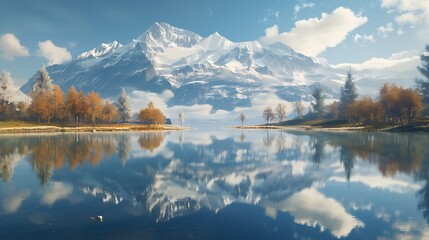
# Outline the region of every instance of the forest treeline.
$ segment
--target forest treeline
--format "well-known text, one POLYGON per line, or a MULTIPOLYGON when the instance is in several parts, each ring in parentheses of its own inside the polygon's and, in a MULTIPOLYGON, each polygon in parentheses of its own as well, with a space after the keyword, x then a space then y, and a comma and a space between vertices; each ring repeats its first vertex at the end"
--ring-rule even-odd
MULTIPOLYGON (((319 120, 323 119, 326 120, 339 119, 348 120, 348 123, 370 125, 375 127, 394 126, 399 124, 403 126, 409 126, 413 125, 415 118, 421 115, 425 116, 429 114, 429 43, 420 55, 421 65, 417 67, 423 78, 416 79, 416 88, 406 88, 392 84, 384 84, 379 90, 378 95, 374 98, 367 96, 358 97, 357 89, 353 80, 351 69, 347 70, 347 76, 344 84, 341 88, 341 96, 339 101, 335 101, 329 104, 325 104, 325 95, 320 83, 316 85, 312 93, 313 100, 306 114, 304 116, 304 104, 300 101, 293 103, 293 110, 296 114, 296 119, 319 120)), ((279 103, 275 109, 270 106, 264 108, 262 116, 267 125, 272 122, 277 118, 280 125, 286 117, 284 104, 279 103)), ((240 114, 239 118, 242 124, 246 118, 245 114, 240 114)))
MULTIPOLYGON (((21 102, 16 103, 9 100, 7 94, 12 88, 12 81, 10 75, 6 72, 2 73, 0 81, 0 120, 17 120, 52 123, 70 123, 78 126, 82 123, 89 123, 93 124, 102 123, 109 125, 116 122, 135 122, 129 100, 124 89, 122 91, 116 102, 113 103, 108 100, 103 100, 98 93, 93 91, 86 94, 82 91, 77 91, 74 86, 70 87, 66 94, 58 85, 52 84, 52 80, 49 75, 44 66, 37 73, 35 85, 29 95, 31 99, 31 103, 21 102)), ((166 118, 160 109, 156 108, 152 102, 149 102, 148 106, 140 110, 137 116, 139 122, 147 124, 163 124, 166 118)))

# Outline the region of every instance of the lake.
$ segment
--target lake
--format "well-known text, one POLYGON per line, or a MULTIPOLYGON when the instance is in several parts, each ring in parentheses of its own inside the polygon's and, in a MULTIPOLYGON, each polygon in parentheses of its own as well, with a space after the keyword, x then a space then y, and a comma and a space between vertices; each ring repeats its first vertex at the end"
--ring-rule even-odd
POLYGON ((224 129, 220 128, 170 132, 29 134, 25 135, 0 135, 0 239, 299 239, 429 239, 429 135, 417 133, 334 132, 224 129), (102 216, 104 221, 98 221, 96 216, 102 216))

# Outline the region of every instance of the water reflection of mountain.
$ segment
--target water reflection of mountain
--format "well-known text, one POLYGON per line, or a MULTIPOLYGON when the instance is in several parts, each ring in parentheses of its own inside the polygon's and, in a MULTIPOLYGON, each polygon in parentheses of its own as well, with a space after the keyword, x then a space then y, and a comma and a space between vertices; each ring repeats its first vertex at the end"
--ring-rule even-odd
POLYGON ((115 134, 73 134, 9 138, 0 138, 1 144, 0 150, 1 156, 2 177, 5 182, 10 178, 14 163, 11 159, 15 156, 26 156, 43 184, 53 178, 57 181, 73 181, 86 194, 102 198, 104 202, 118 203, 124 200, 142 205, 159 221, 167 221, 177 217, 191 214, 203 208, 216 212, 233 203, 242 203, 256 205, 266 210, 266 215, 275 218, 278 212, 287 212, 293 215, 297 223, 327 229, 336 237, 346 236, 355 228, 364 226, 363 222, 354 216, 338 201, 321 193, 315 186, 322 185, 331 179, 342 181, 356 181, 355 176, 366 173, 357 171, 356 166, 363 162, 372 165, 376 164, 381 175, 390 178, 398 174, 411 175, 417 179, 426 181, 426 185, 417 193, 420 198, 419 207, 426 218, 429 214, 428 173, 428 151, 429 136, 422 134, 293 132, 272 131, 261 132, 246 131, 224 137, 211 133, 202 133, 199 140, 192 132, 167 135, 160 133, 115 134), (326 205, 332 208, 328 210, 308 208, 314 205, 326 205), (68 168, 76 172, 67 173, 59 170, 68 168), (338 166, 344 170, 339 172, 331 166, 338 166), (110 164, 102 164, 104 160, 110 164), (88 181, 86 176, 92 176, 88 181), (331 213, 331 218, 325 218, 331 213), (305 201, 312 198, 312 202, 305 201), (54 170, 57 174, 53 177, 54 170))

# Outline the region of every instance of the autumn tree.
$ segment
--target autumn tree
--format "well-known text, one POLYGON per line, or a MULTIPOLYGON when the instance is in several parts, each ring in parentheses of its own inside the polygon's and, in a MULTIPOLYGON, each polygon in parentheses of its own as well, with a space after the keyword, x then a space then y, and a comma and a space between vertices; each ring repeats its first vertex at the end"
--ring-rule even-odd
POLYGON ((117 118, 118 114, 116 107, 107 100, 106 99, 104 106, 103 105, 101 116, 102 120, 110 125, 111 124, 113 120, 117 118))
POLYGON ((286 116, 286 105, 281 103, 279 103, 276 108, 277 117, 278 117, 280 123, 284 121, 283 120, 286 116))
POLYGON ((339 116, 344 117, 347 106, 353 102, 357 97, 357 90, 355 85, 353 81, 352 73, 350 68, 347 72, 347 75, 346 80, 344 84, 345 85, 341 87, 341 94, 339 108, 338 110, 339 116))
MULTIPOLYGON (((341 103, 337 101, 336 101, 332 102, 332 103, 328 105, 328 112, 331 118, 336 119, 339 117, 339 111, 340 105, 341 103)), ((345 115, 345 111, 344 113, 343 117, 345 115)))
POLYGON ((102 112, 103 108, 103 104, 102 100, 99 95, 99 94, 94 92, 90 92, 87 96, 86 98, 88 103, 88 116, 93 124, 96 124, 96 120, 100 119, 101 117, 102 112))
POLYGON ((246 117, 244 113, 241 113, 239 116, 239 118, 241 122, 242 127, 243 127, 245 119, 246 119, 246 117))
POLYGON ((44 66, 38 71, 36 77, 36 82, 33 87, 33 89, 29 94, 32 99, 32 102, 29 108, 30 112, 40 121, 40 119, 46 120, 49 123, 55 115, 55 110, 56 110, 54 94, 54 85, 52 84, 52 80, 49 75, 44 66))
POLYGON ((65 103, 67 111, 71 118, 76 122, 77 126, 83 121, 85 116, 88 114, 90 106, 88 101, 83 91, 77 92, 74 86, 71 86, 67 95, 65 103))
POLYGON ((124 88, 123 87, 120 95, 118 98, 117 107, 120 118, 123 123, 124 123, 130 120, 132 116, 132 112, 130 102, 129 104, 128 96, 127 96, 124 88))
POLYGON ((412 122, 415 117, 416 116, 420 113, 423 108, 423 98, 418 91, 410 88, 408 89, 401 89, 400 94, 399 92, 400 106, 401 110, 402 110, 406 117, 408 121, 408 125, 412 125, 412 122))
POLYGON ((271 106, 267 106, 263 111, 263 115, 262 115, 265 121, 268 126, 269 122, 274 120, 275 119, 275 115, 273 110, 271 106))
POLYGON ((298 102, 294 102, 293 105, 294 106, 294 110, 296 113, 298 118, 302 118, 303 116, 304 106, 302 102, 300 101, 296 101, 298 102))
POLYGON ((165 117, 163 113, 162 113, 160 109, 155 108, 153 102, 148 103, 148 107, 144 109, 141 109, 138 115, 138 118, 140 122, 150 124, 163 124, 165 121, 165 117))
POLYGON ((76 124, 79 125, 79 95, 74 86, 71 86, 66 97, 65 105, 68 113, 73 120, 74 121, 76 121, 76 124))
POLYGON ((54 117, 58 120, 63 120, 66 116, 67 114, 65 104, 65 100, 64 93, 61 88, 57 85, 54 85, 53 90, 52 97, 51 101, 54 107, 54 117))
POLYGON ((395 125, 399 122, 404 125, 402 120, 404 113, 400 103, 401 99, 400 98, 400 92, 404 89, 401 87, 399 87, 394 84, 385 84, 380 88, 379 95, 379 101, 381 105, 384 110, 384 115, 386 122, 395 125))
POLYGON ((425 51, 420 54, 421 65, 417 67, 418 71, 420 72, 423 77, 424 78, 420 78, 416 79, 416 83, 420 93, 423 97, 423 102, 426 106, 425 113, 426 115, 429 111, 429 45, 428 43, 425 47, 425 51))
POLYGON ((318 119, 319 118, 323 117, 324 111, 324 101, 325 97, 323 93, 323 91, 320 85, 321 84, 317 84, 312 94, 313 98, 314 98, 314 102, 311 103, 313 111, 314 118, 318 119))
POLYGON ((78 106, 78 114, 79 120, 80 118, 82 122, 86 121, 86 117, 89 115, 90 111, 90 107, 88 99, 83 91, 81 89, 78 94, 79 99, 78 106))

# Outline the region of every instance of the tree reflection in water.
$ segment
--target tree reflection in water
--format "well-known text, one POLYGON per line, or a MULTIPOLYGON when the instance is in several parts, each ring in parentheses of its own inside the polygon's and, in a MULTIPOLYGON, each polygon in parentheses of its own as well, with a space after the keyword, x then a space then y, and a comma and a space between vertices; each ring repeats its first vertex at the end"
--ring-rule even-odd
MULTIPOLYGON (((129 153, 131 149, 131 134, 54 134, 50 135, 35 136, 37 135, 23 136, 0 138, 0 176, 4 182, 8 182, 12 174, 15 162, 27 155, 29 162, 36 173, 42 185, 48 183, 54 170, 64 167, 65 162, 74 171, 77 167, 85 164, 89 164, 94 167, 98 165, 104 159, 110 159, 112 155, 116 153, 123 166, 129 157, 129 153)), ((153 151, 160 146, 164 138, 162 133, 144 133, 139 136, 138 144, 149 151, 153 151)))
MULTIPOLYGON (((195 183, 201 184, 208 180, 213 179, 220 189, 231 192, 231 197, 246 199, 247 195, 253 192, 283 200, 295 192, 310 187, 312 180, 306 175, 291 176, 289 165, 281 161, 307 159, 317 166, 328 160, 338 161, 344 169, 345 178, 348 182, 353 180, 353 169, 362 160, 376 165, 383 177, 393 177, 399 173, 415 176, 416 180, 426 181, 423 188, 416 193, 419 198, 418 208, 429 223, 429 147, 429 135, 414 133, 391 134, 387 133, 313 132, 305 131, 267 131, 258 136, 264 139, 253 139, 251 131, 246 138, 243 130, 234 139, 218 140, 211 138, 212 142, 207 145, 196 145, 184 144, 183 132, 179 133, 176 149, 169 149, 176 153, 175 160, 165 159, 165 164, 158 165, 158 161, 151 165, 145 165, 145 175, 148 183, 147 190, 137 192, 153 192, 154 202, 158 201, 158 195, 162 189, 154 189, 150 185, 156 177, 165 181, 166 186, 172 181, 188 181, 195 180, 195 183), (255 157, 265 157, 265 155, 253 153, 251 148, 265 146, 269 152, 282 154, 269 155, 268 164, 261 166, 265 169, 257 169, 259 163, 255 157), (255 169, 255 180, 267 185, 251 185, 248 178, 255 169), (222 182, 221 179, 233 179, 242 181, 236 186, 229 186, 227 182, 222 182), (194 151, 187 160, 182 151, 194 151), (271 156, 280 163, 272 168, 271 156), (242 173, 242 180, 236 173, 242 173), (231 163, 239 159, 240 163, 231 163), (297 150, 301 155, 295 154, 297 150)), ((138 145, 149 152, 153 152, 160 147, 165 139, 164 133, 155 132, 151 133, 125 134, 60 134, 56 135, 0 137, 0 177, 6 182, 10 180, 15 162, 27 156, 42 185, 47 183, 55 170, 67 166, 74 170, 83 165, 98 166, 103 159, 108 159, 114 156, 124 165, 130 157, 132 142, 137 140, 138 145)), ((201 185, 194 189, 202 189, 201 185)), ((148 200, 141 197, 142 202, 148 200)))
POLYGON ((140 134, 138 141, 138 142, 141 147, 142 148, 152 152, 160 146, 164 140, 164 134, 161 132, 155 132, 151 133, 144 133, 140 134))

